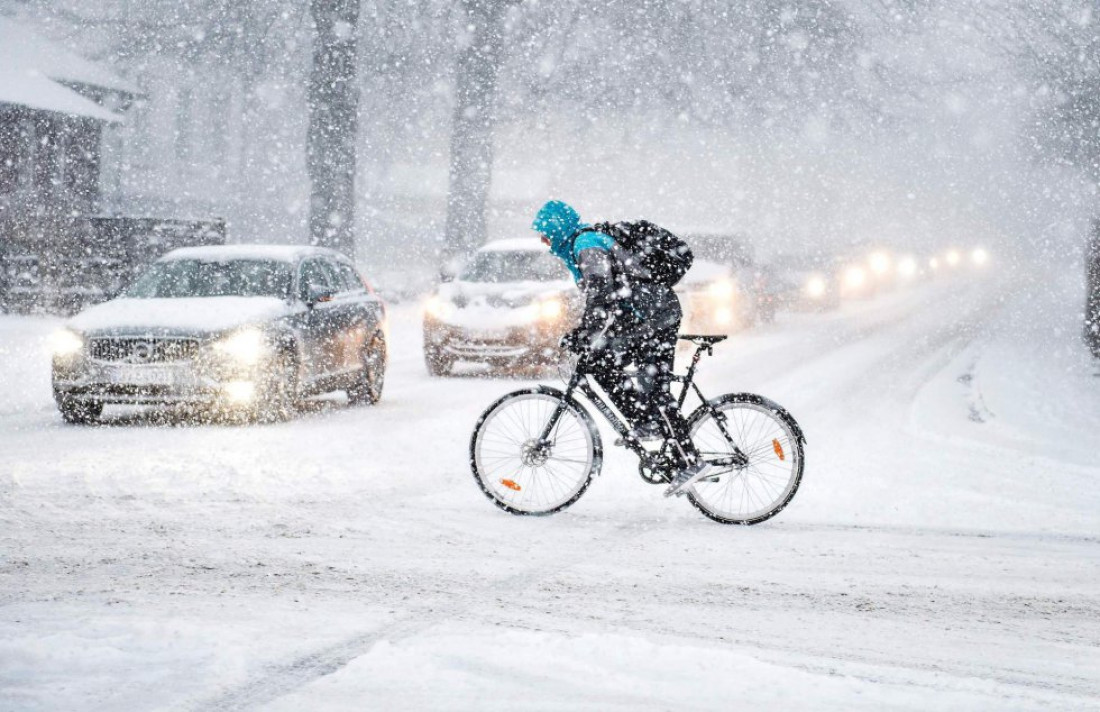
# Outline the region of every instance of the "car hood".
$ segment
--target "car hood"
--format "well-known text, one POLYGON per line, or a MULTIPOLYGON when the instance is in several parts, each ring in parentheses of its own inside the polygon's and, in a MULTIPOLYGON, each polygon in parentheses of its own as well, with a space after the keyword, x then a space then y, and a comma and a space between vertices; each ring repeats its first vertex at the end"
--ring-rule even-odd
POLYGON ((123 334, 206 335, 272 319, 290 313, 292 308, 283 300, 273 297, 253 297, 226 296, 218 297, 155 299, 119 298, 92 307, 80 313, 68 322, 70 327, 87 334, 123 334))
POLYGON ((440 285, 438 293, 440 297, 452 301, 460 307, 509 309, 520 308, 539 298, 561 295, 572 290, 574 285, 569 280, 560 281, 532 281, 497 283, 481 283, 458 281, 440 285))
POLYGON ((530 311, 537 300, 556 296, 568 299, 577 297, 577 291, 570 280, 555 281, 534 281, 499 283, 479 283, 459 281, 441 284, 437 293, 440 298, 455 305, 457 311, 445 321, 453 326, 480 328, 488 326, 501 327, 525 325, 531 323, 530 311))

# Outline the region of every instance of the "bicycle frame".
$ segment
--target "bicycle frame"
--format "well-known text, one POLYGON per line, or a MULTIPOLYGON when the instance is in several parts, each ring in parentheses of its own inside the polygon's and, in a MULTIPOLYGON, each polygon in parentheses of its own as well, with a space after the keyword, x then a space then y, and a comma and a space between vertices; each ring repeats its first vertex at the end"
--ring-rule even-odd
MULTIPOLYGON (((568 403, 578 390, 601 413, 621 438, 623 444, 636 454, 644 462, 654 458, 654 452, 647 450, 632 433, 630 425, 619 417, 603 397, 597 392, 588 379, 588 354, 579 360, 567 385, 562 402, 556 407, 538 441, 538 447, 549 447, 551 434, 568 403)), ((696 371, 704 350, 708 355, 713 353, 713 344, 696 344, 696 348, 686 375, 673 374, 671 380, 683 384, 676 402, 677 408, 682 411, 689 391, 696 393, 702 403, 702 407, 710 409, 723 434, 734 448, 735 453, 728 465, 747 463, 747 459, 736 445, 726 429, 724 416, 713 408, 694 380, 696 371)), ((656 455, 658 461, 663 461, 670 446, 675 442, 666 437, 656 455)))

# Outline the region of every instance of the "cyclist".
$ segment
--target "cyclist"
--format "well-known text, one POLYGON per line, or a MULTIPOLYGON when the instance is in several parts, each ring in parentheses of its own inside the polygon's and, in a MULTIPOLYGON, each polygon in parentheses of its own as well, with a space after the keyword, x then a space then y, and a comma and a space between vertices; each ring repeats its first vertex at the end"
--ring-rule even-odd
POLYGON ((692 443, 687 425, 670 390, 675 347, 682 314, 679 300, 670 287, 642 279, 629 265, 620 246, 608 235, 589 229, 572 206, 552 199, 539 210, 532 225, 555 256, 562 260, 585 295, 585 309, 579 325, 562 339, 563 346, 575 352, 588 352, 590 373, 632 425, 635 435, 641 439, 665 438, 671 441, 676 473, 665 495, 681 494, 689 486, 706 475, 708 469, 692 443), (637 373, 627 374, 624 367, 633 365, 637 373))

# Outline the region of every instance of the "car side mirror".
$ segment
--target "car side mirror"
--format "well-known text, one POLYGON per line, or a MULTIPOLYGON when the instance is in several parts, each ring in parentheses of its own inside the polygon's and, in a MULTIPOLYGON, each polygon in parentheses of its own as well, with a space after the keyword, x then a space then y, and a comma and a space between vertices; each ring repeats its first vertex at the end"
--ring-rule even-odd
POLYGON ((440 268, 439 275, 439 279, 441 283, 451 282, 457 279, 458 275, 464 266, 465 260, 460 257, 453 257, 444 261, 440 268))
POLYGON ((311 286, 306 301, 306 305, 311 308, 320 303, 331 301, 335 293, 333 290, 327 287, 321 287, 311 286))

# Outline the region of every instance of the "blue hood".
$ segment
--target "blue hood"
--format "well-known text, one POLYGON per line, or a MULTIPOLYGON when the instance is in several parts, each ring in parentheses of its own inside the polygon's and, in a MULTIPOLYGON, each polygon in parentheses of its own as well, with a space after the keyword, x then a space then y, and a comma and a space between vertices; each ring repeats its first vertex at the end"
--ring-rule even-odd
POLYGON ((589 226, 581 222, 579 214, 573 207, 562 201, 550 200, 538 211, 531 228, 551 239, 550 252, 560 258, 570 270, 576 279, 580 280, 580 273, 576 263, 572 248, 572 238, 579 230, 589 226))

